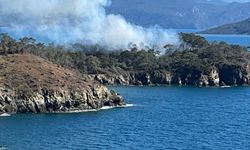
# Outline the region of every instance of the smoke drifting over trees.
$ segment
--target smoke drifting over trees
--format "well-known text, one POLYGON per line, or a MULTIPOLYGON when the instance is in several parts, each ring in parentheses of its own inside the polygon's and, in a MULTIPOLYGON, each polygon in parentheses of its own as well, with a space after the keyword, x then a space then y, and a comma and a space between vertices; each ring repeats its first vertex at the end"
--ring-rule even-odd
POLYGON ((122 15, 106 14, 105 7, 111 6, 111 1, 107 0, 43 0, 38 2, 37 0, 0 0, 0 12, 1 16, 0 22, 7 22, 8 27, 3 32, 8 32, 16 37, 31 36, 43 41, 52 42, 60 44, 78 43, 89 44, 99 44, 107 47, 111 49, 118 49, 127 47, 130 42, 134 43, 139 46, 143 44, 150 47, 155 46, 162 47, 167 44, 177 44, 179 41, 178 36, 173 32, 157 27, 146 28, 127 22, 122 15))

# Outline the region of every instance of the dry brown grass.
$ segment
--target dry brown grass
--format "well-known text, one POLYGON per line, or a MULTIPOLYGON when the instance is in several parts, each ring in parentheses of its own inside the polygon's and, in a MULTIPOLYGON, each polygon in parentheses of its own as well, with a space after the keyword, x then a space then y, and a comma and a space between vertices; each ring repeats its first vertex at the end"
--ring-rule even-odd
POLYGON ((55 90, 61 87, 65 87, 76 90, 86 88, 92 86, 95 82, 86 78, 88 77, 83 77, 81 74, 74 70, 66 69, 39 57, 29 54, 12 54, 14 55, 0 56, 0 86, 12 89, 19 90, 29 90, 33 91, 40 90, 44 88, 51 90, 55 90))

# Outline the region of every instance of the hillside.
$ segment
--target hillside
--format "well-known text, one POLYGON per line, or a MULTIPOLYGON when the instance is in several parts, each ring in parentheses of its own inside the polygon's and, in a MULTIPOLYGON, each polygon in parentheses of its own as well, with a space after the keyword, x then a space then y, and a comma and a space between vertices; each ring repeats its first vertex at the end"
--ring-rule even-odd
POLYGON ((99 109, 104 106, 112 106, 123 105, 124 103, 121 97, 114 92, 110 92, 107 88, 97 83, 89 77, 82 75, 76 71, 69 70, 36 56, 29 54, 9 54, 0 56, 0 113, 27 113, 56 112, 79 111, 94 109, 99 109))
MULTIPOLYGON (((151 85, 168 84, 181 85, 204 86, 221 86, 228 85, 232 86, 243 85, 250 85, 250 54, 247 48, 236 45, 231 45, 224 42, 216 43, 217 42, 210 43, 203 37, 193 34, 186 34, 182 33, 179 35, 183 42, 178 45, 173 45, 167 44, 164 49, 144 48, 141 49, 135 45, 127 49, 112 51, 99 45, 89 45, 75 44, 65 47, 52 44, 48 45, 41 43, 37 43, 35 39, 26 37, 19 40, 12 39, 8 34, 3 34, 0 46, 0 54, 4 55, 23 54, 29 53, 40 57, 57 65, 76 70, 85 75, 91 80, 95 80, 102 84, 111 85, 151 85)), ((47 76, 44 81, 41 75, 36 74, 35 79, 31 78, 33 83, 37 79, 43 80, 34 85, 39 86, 38 90, 44 87, 65 87, 64 81, 71 86, 66 86, 66 91, 83 87, 88 83, 83 83, 78 80, 81 77, 72 72, 70 76, 76 78, 71 78, 63 76, 55 76, 57 72, 45 72, 47 76), (43 83, 47 83, 51 86, 44 86, 43 83)), ((18 68, 26 68, 28 72, 20 77, 29 77, 23 81, 28 81, 33 73, 31 68, 35 65, 34 61, 28 61, 32 64, 29 68, 23 65, 11 70, 18 70, 18 68)), ((91 108, 97 108, 104 105, 91 105, 91 108)), ((37 68, 35 72, 40 72, 41 68, 37 68)), ((22 61, 16 65, 25 64, 22 61)), ((9 78, 9 82, 16 81, 9 78)), ((118 99, 119 104, 123 101, 118 99)), ((6 75, 11 73, 6 72, 4 78, 6 75)), ((16 78, 20 78, 17 73, 16 78)), ((46 68, 45 71, 52 69, 46 68)), ((13 87, 10 83, 9 88, 13 87)), ((39 63, 35 66, 41 66, 39 63)), ((58 72, 66 72, 64 70, 58 72)), ((94 96, 94 99, 99 99, 94 96)), ((29 85, 33 85, 26 82, 29 85)), ((23 82, 21 85, 25 85, 23 82)))
POLYGON ((248 18, 250 15, 250 3, 228 3, 223 1, 217 0, 206 1, 204 0, 187 0, 189 1, 181 0, 156 0, 152 1, 148 0, 113 0, 111 6, 106 9, 108 13, 120 14, 130 21, 136 24, 142 25, 148 27, 157 24, 165 28, 180 28, 191 29, 196 28, 201 29, 208 28, 233 22, 242 20, 248 18))
MULTIPOLYGON (((77 70, 83 74, 88 74, 89 77, 94 79, 103 84, 112 85, 146 85, 171 84, 184 85, 205 86, 236 85, 250 85, 250 53, 246 48, 235 45, 231 45, 224 42, 216 43, 210 43, 203 37, 192 34, 185 34, 183 33, 179 35, 183 42, 179 45, 171 45, 167 44, 164 48, 165 50, 149 48, 141 49, 134 45, 128 49, 113 51, 111 51, 99 45, 88 45, 76 44, 66 47, 55 45, 48 45, 36 42, 35 39, 25 37, 19 40, 14 40, 5 33, 2 37, 0 47, 0 51, 3 55, 16 53, 17 54, 30 53, 64 67, 77 70)), ((60 85, 59 87, 63 86, 62 82, 57 83, 58 79, 63 81, 67 79, 71 83, 78 83, 80 80, 64 78, 59 76, 53 78, 52 82, 60 85)), ((41 83, 51 82, 46 80, 41 83)), ((23 68, 23 66, 19 66, 18 68, 23 68)), ((50 75, 50 72, 45 73, 50 75)), ((46 70, 52 70, 47 68, 46 70)), ((73 84, 74 86, 79 84, 73 84)), ((40 77, 39 73, 37 76, 40 77)))
POLYGON ((236 23, 235 23, 223 25, 215 28, 209 29, 201 32, 199 33, 210 34, 250 34, 250 18, 247 19, 236 23))

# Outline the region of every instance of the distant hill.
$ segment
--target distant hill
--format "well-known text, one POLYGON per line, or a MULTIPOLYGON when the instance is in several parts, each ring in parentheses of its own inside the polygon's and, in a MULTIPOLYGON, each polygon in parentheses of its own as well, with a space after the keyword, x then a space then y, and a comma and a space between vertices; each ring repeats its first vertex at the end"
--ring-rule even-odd
POLYGON ((121 14, 129 21, 146 27, 155 25, 156 24, 166 28, 187 28, 191 29, 195 28, 202 29, 209 28, 234 22, 246 19, 250 17, 250 3, 235 3, 229 3, 224 1, 216 0, 179 0, 112 0, 112 5, 107 8, 107 13, 121 14))
MULTIPOLYGON (((129 22, 146 27, 157 25, 166 28, 191 29, 205 29, 239 21, 246 19, 250 17, 250 2, 241 3, 237 2, 230 3, 223 0, 111 0, 112 4, 106 8, 107 14, 119 14, 125 17, 129 22)), ((8 26, 14 23, 13 21, 21 19, 13 14, 9 15, 5 15, 2 12, 3 6, 0 5, 0 28, 8 26)))
POLYGON ((212 34, 250 34, 250 18, 247 19, 236 23, 235 23, 223 25, 215 28, 209 29, 201 32, 199 33, 212 34))

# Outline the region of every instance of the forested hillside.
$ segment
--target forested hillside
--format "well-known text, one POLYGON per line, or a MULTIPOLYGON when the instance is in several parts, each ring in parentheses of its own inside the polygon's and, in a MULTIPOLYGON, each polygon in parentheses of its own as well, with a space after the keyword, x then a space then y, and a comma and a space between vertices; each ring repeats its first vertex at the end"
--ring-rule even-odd
MULTIPOLYGON (((147 78, 147 74, 160 75, 168 73, 171 78, 171 81, 155 81, 151 83, 165 83, 170 82, 174 84, 182 83, 183 84, 198 85, 198 80, 205 75, 210 76, 212 70, 218 73, 218 78, 225 75, 229 76, 230 80, 225 79, 225 81, 221 80, 219 84, 242 84, 248 83, 247 65, 249 64, 249 53, 246 48, 235 45, 230 45, 224 42, 218 43, 208 43, 203 37, 192 34, 179 34, 183 41, 183 43, 178 46, 170 45, 165 45, 165 54, 160 54, 156 49, 139 49, 136 45, 132 45, 128 50, 122 50, 110 51, 98 45, 88 45, 74 44, 69 49, 62 46, 50 45, 46 45, 42 43, 38 43, 32 38, 28 38, 26 37, 17 41, 6 34, 2 34, 0 49, 2 55, 12 53, 30 53, 39 56, 62 66, 76 69, 85 74, 93 74, 97 75, 102 74, 110 76, 117 76, 121 75, 128 76, 128 74, 132 73, 139 78, 143 74, 144 78, 147 78), (224 74, 223 71, 227 71, 224 74), (236 75, 240 77, 235 77, 236 75)), ((140 82, 134 81, 130 84, 150 84, 151 81, 145 82, 143 78, 140 82)), ((124 82, 115 80, 114 83, 118 82, 124 82)), ((211 85, 214 83, 207 83, 207 85, 211 85)))

